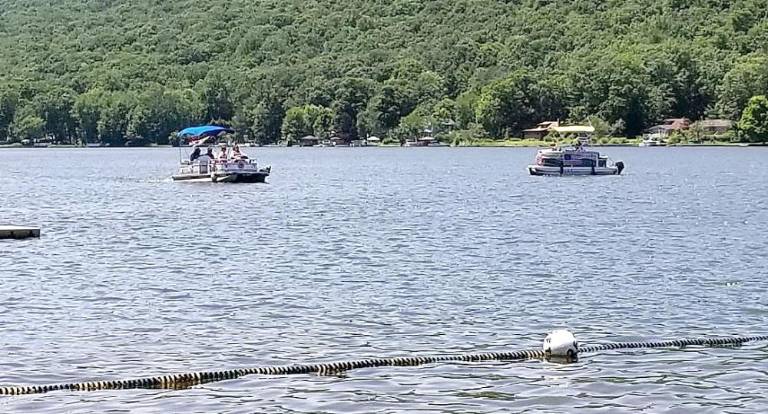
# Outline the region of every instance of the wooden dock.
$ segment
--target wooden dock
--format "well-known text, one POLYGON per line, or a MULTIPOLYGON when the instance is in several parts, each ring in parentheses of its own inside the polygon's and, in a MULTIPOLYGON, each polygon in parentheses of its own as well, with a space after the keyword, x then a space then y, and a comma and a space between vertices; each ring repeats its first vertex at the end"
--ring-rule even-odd
POLYGON ((0 239, 22 239, 36 237, 40 237, 40 227, 20 226, 16 226, 0 225, 0 239))

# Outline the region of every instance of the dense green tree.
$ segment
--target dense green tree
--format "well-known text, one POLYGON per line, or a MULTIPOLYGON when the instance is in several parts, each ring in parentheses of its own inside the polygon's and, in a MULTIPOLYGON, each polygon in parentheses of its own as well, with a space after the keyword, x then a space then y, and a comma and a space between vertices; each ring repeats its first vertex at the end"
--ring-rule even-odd
POLYGON ((313 135, 319 138, 328 138, 332 132, 333 122, 333 111, 329 108, 311 104, 300 107, 294 107, 289 109, 286 113, 282 126, 282 133, 290 142, 294 142, 303 136, 308 135, 313 135))
POLYGON ((241 131, 247 131, 248 138, 261 145, 279 142, 281 132, 281 128, 285 114, 282 104, 274 98, 268 98, 258 102, 251 101, 241 106, 236 115, 236 122, 235 127, 241 131))
POLYGON ((488 132, 496 136, 505 136, 519 133, 525 126, 537 121, 538 101, 538 93, 539 89, 532 78, 526 73, 522 71, 517 71, 505 79, 491 83, 483 89, 478 99, 476 107, 476 118, 488 132))
POLYGON ((395 135, 401 143, 410 138, 410 139, 422 136, 425 132, 433 127, 434 120, 427 109, 423 107, 420 107, 401 119, 397 129, 395 131, 395 135))
POLYGON ((304 108, 300 107, 294 107, 287 110, 282 124, 281 131, 283 136, 287 141, 290 144, 296 143, 301 137, 312 134, 311 126, 307 120, 304 108))
POLYGON ((211 71, 205 79, 199 82, 197 86, 200 90, 204 107, 203 108, 203 117, 205 121, 222 120, 228 120, 232 118, 234 114, 234 104, 231 98, 230 86, 218 71, 211 71))
POLYGON ((285 111, 281 103, 275 99, 268 99, 260 103, 254 115, 252 127, 255 141, 260 145, 274 143, 278 142, 280 138, 280 131, 285 113, 285 111))
POLYGON ((102 110, 106 101, 104 97, 105 93, 104 90, 94 89, 80 95, 76 98, 73 109, 73 114, 75 119, 79 125, 81 138, 81 142, 86 143, 96 143, 100 142, 98 125, 102 110))
POLYGON ((334 87, 335 93, 331 108, 333 112, 333 127, 336 132, 349 139, 357 139, 359 136, 358 125, 358 121, 374 89, 373 81, 357 78, 342 78, 334 87))
POLYGON ((748 100, 752 97, 757 95, 768 94, 768 56, 760 55, 750 55, 743 58, 727 73, 718 89, 720 97, 718 103, 718 110, 723 116, 734 119, 738 117, 747 104, 748 100))
POLYGON ((479 92, 473 89, 462 94, 456 98, 456 115, 457 127, 460 129, 469 129, 471 124, 475 123, 476 119, 475 114, 477 101, 479 97, 479 92))
POLYGON ((764 142, 768 141, 768 99, 765 95, 751 97, 742 115, 738 125, 739 131, 748 142, 764 142))
POLYGON ((329 137, 332 131, 333 123, 333 111, 329 108, 316 105, 308 105, 304 107, 307 123, 311 128, 311 132, 315 135, 321 138, 325 138, 329 137))
POLYGON ((98 135, 101 142, 114 146, 123 146, 126 142, 128 138, 128 128, 130 121, 130 116, 131 112, 136 105, 136 99, 134 95, 120 92, 114 92, 107 96, 99 114, 99 118, 97 124, 98 135))
POLYGON ((128 127, 128 136, 139 137, 150 142, 161 144, 168 144, 171 133, 195 122, 200 118, 199 104, 182 92, 165 90, 156 86, 139 96, 137 104, 131 109, 128 127))
POLYGON ((580 63, 586 66, 570 73, 569 83, 574 95, 571 99, 576 103, 571 112, 571 118, 581 119, 594 115, 611 123, 622 120, 629 135, 637 135, 648 125, 670 113, 671 103, 667 90, 654 84, 640 58, 635 54, 605 52, 599 61, 589 64, 587 60, 580 63))
POLYGON ((75 95, 74 91, 65 89, 56 89, 35 95, 34 104, 37 109, 39 115, 44 121, 44 132, 60 143, 75 143, 76 139, 76 120, 72 115, 75 99, 75 95))
POLYGON ((45 134, 45 121, 37 114, 37 110, 32 106, 24 106, 18 110, 15 114, 13 122, 11 126, 12 141, 20 142, 27 140, 31 142, 43 138, 45 134))
POLYGON ((394 85, 386 85, 377 94, 373 96, 369 102, 363 115, 364 119, 364 127, 366 131, 374 134, 383 135, 388 131, 394 129, 399 123, 400 118, 408 114, 412 109, 413 102, 412 102, 402 88, 394 85))
POLYGON ((611 126, 624 123, 623 133, 634 135, 663 118, 683 116, 694 119, 715 115, 737 120, 752 96, 768 94, 768 0, 700 1, 695 2, 636 0, 609 2, 594 0, 536 1, 454 0, 376 2, 369 0, 229 1, 133 1, 130 6, 115 1, 0 1, 0 65, 0 141, 11 138, 14 123, 27 117, 43 119, 43 133, 63 142, 108 140, 118 145, 131 137, 164 144, 168 132, 196 123, 218 122, 235 125, 241 135, 272 143, 284 125, 283 109, 312 105, 332 111, 331 127, 323 114, 303 131, 335 132, 349 139, 370 133, 383 136, 402 132, 403 120, 418 109, 439 120, 450 115, 458 136, 513 135, 541 120, 583 121, 594 115, 611 126), (28 106, 24 118, 15 114, 28 106))
MULTIPOLYGON (((715 90, 715 85, 706 81, 703 77, 702 61, 701 63, 695 54, 699 50, 687 43, 669 41, 648 50, 644 59, 644 69, 648 74, 648 81, 655 85, 664 107, 657 112, 676 117, 686 117, 690 119, 698 119, 704 116, 708 106, 714 102, 715 90)), ((700 59, 707 59, 703 55, 700 59)))
POLYGON ((0 141, 6 141, 10 135, 10 128, 14 119, 18 102, 18 95, 11 90, 6 88, 0 88, 0 141))
POLYGON ((454 123, 457 116, 457 106, 455 101, 449 98, 444 98, 433 107, 432 114, 432 118, 437 122, 441 124, 454 123))

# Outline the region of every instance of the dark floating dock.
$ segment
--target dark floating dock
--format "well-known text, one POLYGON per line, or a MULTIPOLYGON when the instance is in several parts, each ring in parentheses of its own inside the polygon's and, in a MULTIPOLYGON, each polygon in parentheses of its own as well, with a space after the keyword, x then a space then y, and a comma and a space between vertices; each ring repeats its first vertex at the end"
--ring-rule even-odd
POLYGON ((40 237, 40 227, 18 226, 0 225, 0 239, 23 239, 27 238, 40 237))

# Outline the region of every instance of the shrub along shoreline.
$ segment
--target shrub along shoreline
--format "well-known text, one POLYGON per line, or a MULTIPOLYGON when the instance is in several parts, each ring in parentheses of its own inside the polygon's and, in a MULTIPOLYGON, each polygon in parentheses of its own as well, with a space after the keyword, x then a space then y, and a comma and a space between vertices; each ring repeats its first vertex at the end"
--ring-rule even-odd
MULTIPOLYGON (((486 140, 461 141, 451 144, 451 147, 476 148, 546 148, 552 145, 552 141, 517 139, 497 140, 484 139, 486 140)), ((768 147, 768 142, 756 143, 745 143, 725 141, 708 141, 697 143, 684 143, 666 144, 661 147, 768 147)), ((588 145, 592 147, 638 147, 642 139, 626 138, 613 138, 609 140, 595 142, 588 145)), ((79 145, 58 144, 41 147, 25 146, 18 143, 0 145, 0 149, 66 149, 87 148, 79 145)), ((97 147, 118 149, 123 148, 172 148, 172 145, 149 145, 141 147, 97 147)), ((387 148, 400 148, 399 144, 383 144, 377 147, 387 148)), ((568 146, 572 144, 569 140, 555 143, 559 146, 568 146)), ((369 148, 378 148, 376 147, 365 147, 369 148)))

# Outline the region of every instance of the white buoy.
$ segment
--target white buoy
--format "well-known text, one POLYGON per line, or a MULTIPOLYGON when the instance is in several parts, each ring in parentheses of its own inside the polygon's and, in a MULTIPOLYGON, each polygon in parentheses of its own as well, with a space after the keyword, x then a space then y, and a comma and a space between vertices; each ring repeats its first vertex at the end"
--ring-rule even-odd
POLYGON ((578 354, 578 343, 575 337, 570 331, 563 329, 559 329, 553 331, 546 336, 543 345, 543 350, 548 356, 558 357, 575 358, 578 354))

